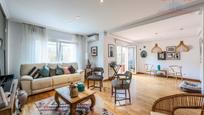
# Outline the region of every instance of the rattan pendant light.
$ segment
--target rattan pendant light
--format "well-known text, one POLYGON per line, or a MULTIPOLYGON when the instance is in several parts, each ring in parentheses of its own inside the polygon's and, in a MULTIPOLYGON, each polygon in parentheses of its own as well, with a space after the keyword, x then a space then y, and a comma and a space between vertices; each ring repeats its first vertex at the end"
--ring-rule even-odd
POLYGON ((158 46, 157 42, 153 48, 152 48, 151 52, 154 53, 161 53, 162 51, 162 49, 158 46))
POLYGON ((188 52, 190 50, 188 46, 186 45, 185 45, 183 41, 180 41, 179 45, 177 46, 176 47, 176 52, 188 52))

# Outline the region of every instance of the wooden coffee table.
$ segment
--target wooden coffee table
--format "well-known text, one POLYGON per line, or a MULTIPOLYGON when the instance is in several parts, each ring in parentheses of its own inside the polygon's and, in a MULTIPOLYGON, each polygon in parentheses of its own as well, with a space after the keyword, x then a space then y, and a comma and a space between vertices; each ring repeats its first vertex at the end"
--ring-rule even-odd
POLYGON ((65 102, 70 105, 70 115, 76 115, 76 110, 77 104, 81 103, 90 99, 91 100, 91 104, 90 109, 92 111, 95 104, 95 95, 94 97, 95 92, 88 89, 84 89, 86 90, 82 92, 79 92, 78 97, 72 98, 70 96, 70 91, 68 86, 64 87, 55 89, 56 93, 55 94, 55 100, 58 106, 57 106, 58 108, 60 104, 59 99, 60 98, 65 102))

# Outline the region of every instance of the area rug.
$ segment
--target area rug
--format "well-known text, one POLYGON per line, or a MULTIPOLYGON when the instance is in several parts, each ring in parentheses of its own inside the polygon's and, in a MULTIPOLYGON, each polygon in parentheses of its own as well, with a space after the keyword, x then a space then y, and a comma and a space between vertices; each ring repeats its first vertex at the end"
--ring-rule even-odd
MULTIPOLYGON (((70 112, 69 105, 64 102, 65 101, 60 100, 60 105, 56 110, 57 104, 54 99, 54 97, 50 97, 50 98, 45 99, 35 102, 35 104, 37 108, 41 115, 69 115, 70 112)), ((88 114, 90 111, 90 109, 89 109, 91 105, 88 103, 84 103, 82 104, 78 104, 77 106, 77 110, 76 108, 77 115, 88 115, 88 114)), ((104 108, 102 108, 102 113, 99 113, 99 115, 114 115, 106 109, 104 108)))

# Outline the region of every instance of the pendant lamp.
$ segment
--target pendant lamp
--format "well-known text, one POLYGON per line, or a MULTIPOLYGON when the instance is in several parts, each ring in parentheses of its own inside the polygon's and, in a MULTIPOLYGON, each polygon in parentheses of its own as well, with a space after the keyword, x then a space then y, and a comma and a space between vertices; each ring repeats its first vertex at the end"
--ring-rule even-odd
POLYGON ((152 48, 151 52, 154 53, 161 53, 162 51, 162 49, 158 46, 157 42, 153 48, 152 48))
POLYGON ((186 45, 185 45, 183 41, 180 41, 179 45, 177 46, 176 47, 176 52, 188 52, 190 50, 188 46, 186 45))

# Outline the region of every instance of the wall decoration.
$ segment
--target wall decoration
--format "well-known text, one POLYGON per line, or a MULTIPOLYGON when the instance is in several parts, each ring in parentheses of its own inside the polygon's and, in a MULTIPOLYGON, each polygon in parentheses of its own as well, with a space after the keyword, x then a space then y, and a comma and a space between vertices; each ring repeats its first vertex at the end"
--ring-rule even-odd
POLYGON ((115 45, 113 44, 108 44, 108 57, 114 57, 114 52, 115 54, 114 49, 115 51, 115 45))
POLYGON ((147 51, 143 50, 142 50, 140 54, 140 55, 142 58, 146 58, 147 56, 147 51))
POLYGON ((176 46, 167 46, 166 48, 166 52, 176 52, 176 46))
POLYGON ((92 48, 91 46, 91 55, 93 56, 97 56, 98 51, 97 50, 97 46, 93 46, 92 48))
POLYGON ((166 60, 166 52, 161 52, 159 53, 158 54, 158 60, 166 60))
POLYGON ((166 52, 166 60, 180 60, 180 53, 172 52, 166 52))

